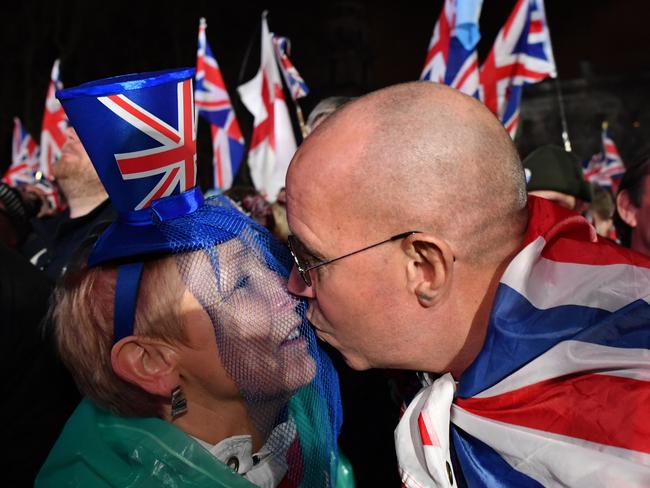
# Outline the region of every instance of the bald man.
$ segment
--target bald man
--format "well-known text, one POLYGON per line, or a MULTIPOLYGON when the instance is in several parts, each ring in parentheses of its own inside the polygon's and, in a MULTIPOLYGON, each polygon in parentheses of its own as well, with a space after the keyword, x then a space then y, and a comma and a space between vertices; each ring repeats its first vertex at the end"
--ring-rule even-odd
POLYGON ((444 86, 424 81, 385 88, 345 105, 317 127, 293 157, 287 176, 287 212, 292 235, 289 240, 296 262, 289 284, 291 292, 310 299, 309 316, 320 338, 338 349, 352 369, 395 368, 426 372, 423 388, 409 405, 395 433, 400 475, 405 486, 517 485, 611 486, 612 482, 635 487, 650 483, 649 414, 646 402, 649 397, 650 261, 598 239, 595 230, 581 217, 546 200, 526 196, 524 172, 512 140, 495 117, 480 102, 444 86), (633 426, 621 436, 619 424, 632 421, 633 426), (644 370, 641 376, 632 372, 636 366, 644 370))

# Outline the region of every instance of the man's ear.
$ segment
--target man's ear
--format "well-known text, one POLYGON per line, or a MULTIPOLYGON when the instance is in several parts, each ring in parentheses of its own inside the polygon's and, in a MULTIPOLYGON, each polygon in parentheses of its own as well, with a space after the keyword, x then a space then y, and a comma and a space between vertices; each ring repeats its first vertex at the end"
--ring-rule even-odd
POLYGON ((140 336, 129 336, 120 340, 111 349, 111 361, 113 369, 120 378, 139 387, 148 392, 159 396, 168 397, 173 388, 181 382, 177 368, 178 354, 172 346, 159 340, 140 336))
POLYGON ((450 246, 443 240, 426 233, 417 233, 403 240, 404 249, 410 259, 408 264, 407 275, 409 289, 416 297, 421 306, 426 308, 436 305, 446 294, 450 285, 454 259, 450 246))
POLYGON ((637 224, 638 208, 633 203, 630 198, 629 192, 627 190, 623 190, 616 196, 616 202, 617 210, 622 220, 628 225, 633 228, 636 228, 637 224))

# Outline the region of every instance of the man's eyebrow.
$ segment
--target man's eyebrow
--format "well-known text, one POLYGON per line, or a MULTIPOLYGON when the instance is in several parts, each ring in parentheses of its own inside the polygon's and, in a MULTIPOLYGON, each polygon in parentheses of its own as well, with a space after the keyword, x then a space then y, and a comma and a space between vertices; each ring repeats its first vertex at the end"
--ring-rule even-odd
POLYGON ((325 260, 324 256, 320 255, 319 253, 314 251, 309 247, 301 240, 299 240, 305 252, 317 260, 325 260))

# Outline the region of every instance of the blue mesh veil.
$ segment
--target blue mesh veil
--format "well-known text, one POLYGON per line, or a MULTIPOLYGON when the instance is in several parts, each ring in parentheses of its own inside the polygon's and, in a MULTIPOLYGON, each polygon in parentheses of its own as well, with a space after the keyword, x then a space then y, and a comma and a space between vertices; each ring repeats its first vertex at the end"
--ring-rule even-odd
POLYGON ((286 282, 293 262, 285 245, 276 240, 267 230, 246 216, 225 197, 213 197, 191 215, 160 223, 159 228, 171 244, 180 274, 185 284, 211 318, 216 334, 221 362, 239 387, 255 426, 267 440, 266 447, 273 452, 287 452, 287 480, 294 486, 314 487, 335 485, 338 460, 336 443, 342 419, 337 375, 328 356, 319 347, 312 329, 305 318, 306 303, 287 293, 286 282))

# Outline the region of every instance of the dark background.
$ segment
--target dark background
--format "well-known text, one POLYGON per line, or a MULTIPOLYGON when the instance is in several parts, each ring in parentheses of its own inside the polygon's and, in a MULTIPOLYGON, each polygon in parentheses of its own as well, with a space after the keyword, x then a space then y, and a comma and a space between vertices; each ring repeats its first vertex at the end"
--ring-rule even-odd
MULTIPOLYGON (((0 8, 3 75, 0 80, 0 171, 9 165, 12 118, 18 115, 33 136, 38 136, 52 61, 61 58, 61 81, 68 87, 98 78, 134 72, 195 65, 198 19, 204 15, 208 22, 207 36, 228 86, 245 138, 251 133, 252 118, 239 102, 234 89, 254 75, 259 63, 259 26, 261 10, 268 9, 270 30, 292 39, 292 59, 312 91, 300 101, 306 114, 322 97, 341 94, 359 95, 378 88, 419 78, 432 30, 442 6, 442 0, 403 2, 385 1, 277 2, 239 1, 150 2, 133 0, 129 2, 59 1, 4 2, 0 8)), ((547 0, 546 7, 574 151, 583 159, 599 150, 599 129, 602 119, 609 119, 613 136, 625 160, 630 158, 644 146, 650 131, 650 108, 648 86, 650 79, 650 35, 645 21, 650 7, 645 0, 547 0)), ((522 122, 516 141, 523 157, 540 143, 562 143, 555 81, 548 80, 525 90, 521 111, 522 122)), ((482 34, 478 55, 482 62, 516 1, 512 0, 485 0, 480 23, 482 34)), ((199 161, 201 181, 204 187, 210 182, 210 150, 207 126, 199 125, 199 161)))

